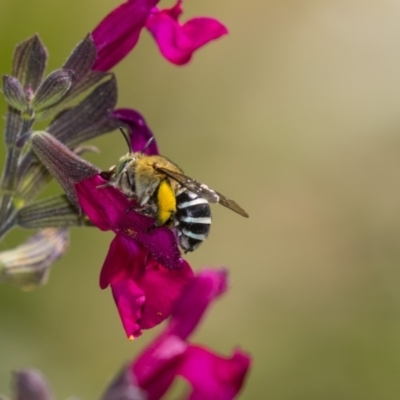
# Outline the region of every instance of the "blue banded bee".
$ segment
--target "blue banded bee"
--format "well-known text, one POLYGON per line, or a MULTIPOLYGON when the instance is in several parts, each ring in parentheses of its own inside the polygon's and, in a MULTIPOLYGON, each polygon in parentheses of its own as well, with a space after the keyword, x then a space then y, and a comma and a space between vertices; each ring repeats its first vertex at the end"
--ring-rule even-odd
POLYGON ((117 188, 129 198, 137 201, 136 211, 144 215, 154 218, 156 227, 165 225, 176 228, 180 247, 185 252, 193 251, 203 242, 208 235, 211 223, 211 212, 209 203, 219 203, 244 217, 248 217, 247 213, 236 203, 205 185, 185 175, 179 166, 162 156, 156 155, 149 156, 141 152, 131 152, 120 158, 116 165, 104 173, 109 180, 108 184, 117 188))

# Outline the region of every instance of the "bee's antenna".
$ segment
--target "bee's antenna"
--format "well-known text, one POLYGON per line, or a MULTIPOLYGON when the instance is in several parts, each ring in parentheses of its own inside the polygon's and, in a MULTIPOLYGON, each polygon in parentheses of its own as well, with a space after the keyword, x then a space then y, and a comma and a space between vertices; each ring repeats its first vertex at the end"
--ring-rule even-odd
POLYGON ((125 130, 121 127, 119 127, 119 129, 123 136, 127 144, 129 152, 132 153, 132 150, 129 136, 128 135, 125 130))
POLYGON ((141 151, 143 154, 145 151, 150 145, 154 140, 154 136, 151 136, 146 143, 141 151))

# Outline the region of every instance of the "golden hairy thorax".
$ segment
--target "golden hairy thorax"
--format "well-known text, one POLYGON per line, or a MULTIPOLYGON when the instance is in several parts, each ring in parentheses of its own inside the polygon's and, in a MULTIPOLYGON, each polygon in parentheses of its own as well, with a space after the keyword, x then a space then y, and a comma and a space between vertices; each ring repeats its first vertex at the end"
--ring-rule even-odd
POLYGON ((183 172, 178 166, 164 157, 156 155, 150 156, 140 153, 129 153, 120 159, 115 168, 117 180, 115 183, 128 197, 133 197, 137 199, 139 204, 147 213, 156 218, 156 225, 162 225, 166 223, 176 211, 176 192, 180 184, 155 168, 160 167, 181 173, 183 172))

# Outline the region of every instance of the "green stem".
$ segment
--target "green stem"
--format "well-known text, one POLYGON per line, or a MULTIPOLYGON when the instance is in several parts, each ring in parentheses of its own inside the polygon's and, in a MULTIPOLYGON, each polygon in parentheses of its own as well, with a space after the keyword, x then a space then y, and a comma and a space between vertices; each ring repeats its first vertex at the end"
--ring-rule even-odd
POLYGON ((15 225, 16 219, 16 213, 13 213, 13 214, 9 216, 7 220, 0 226, 0 243, 6 233, 12 229, 15 225))
MULTIPOLYGON (((0 206, 0 227, 4 225, 7 219, 7 214, 9 214, 12 207, 12 199, 16 192, 18 184, 17 174, 18 162, 23 148, 17 147, 14 143, 8 146, 5 168, 2 175, 0 186, 1 193, 0 206)), ((20 132, 16 137, 16 142, 19 137, 28 133, 34 121, 32 119, 27 121, 23 121, 20 132)))

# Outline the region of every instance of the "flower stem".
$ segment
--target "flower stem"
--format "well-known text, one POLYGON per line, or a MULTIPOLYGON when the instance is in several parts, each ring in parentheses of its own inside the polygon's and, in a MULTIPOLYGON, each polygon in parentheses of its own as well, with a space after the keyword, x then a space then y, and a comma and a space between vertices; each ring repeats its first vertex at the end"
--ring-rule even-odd
MULTIPOLYGON (((9 221, 7 217, 12 212, 11 208, 13 207, 12 202, 13 198, 16 193, 19 181, 17 178, 17 172, 18 164, 22 150, 22 148, 13 143, 8 146, 6 158, 6 162, 0 184, 1 195, 0 202, 0 231, 3 231, 3 225, 8 225, 9 221)), ((23 121, 21 128, 21 130, 17 136, 17 140, 22 136, 28 133, 34 121, 33 119, 23 121)))
POLYGON ((16 213, 11 214, 6 220, 0 227, 0 242, 4 236, 10 229, 14 227, 16 219, 16 213))

